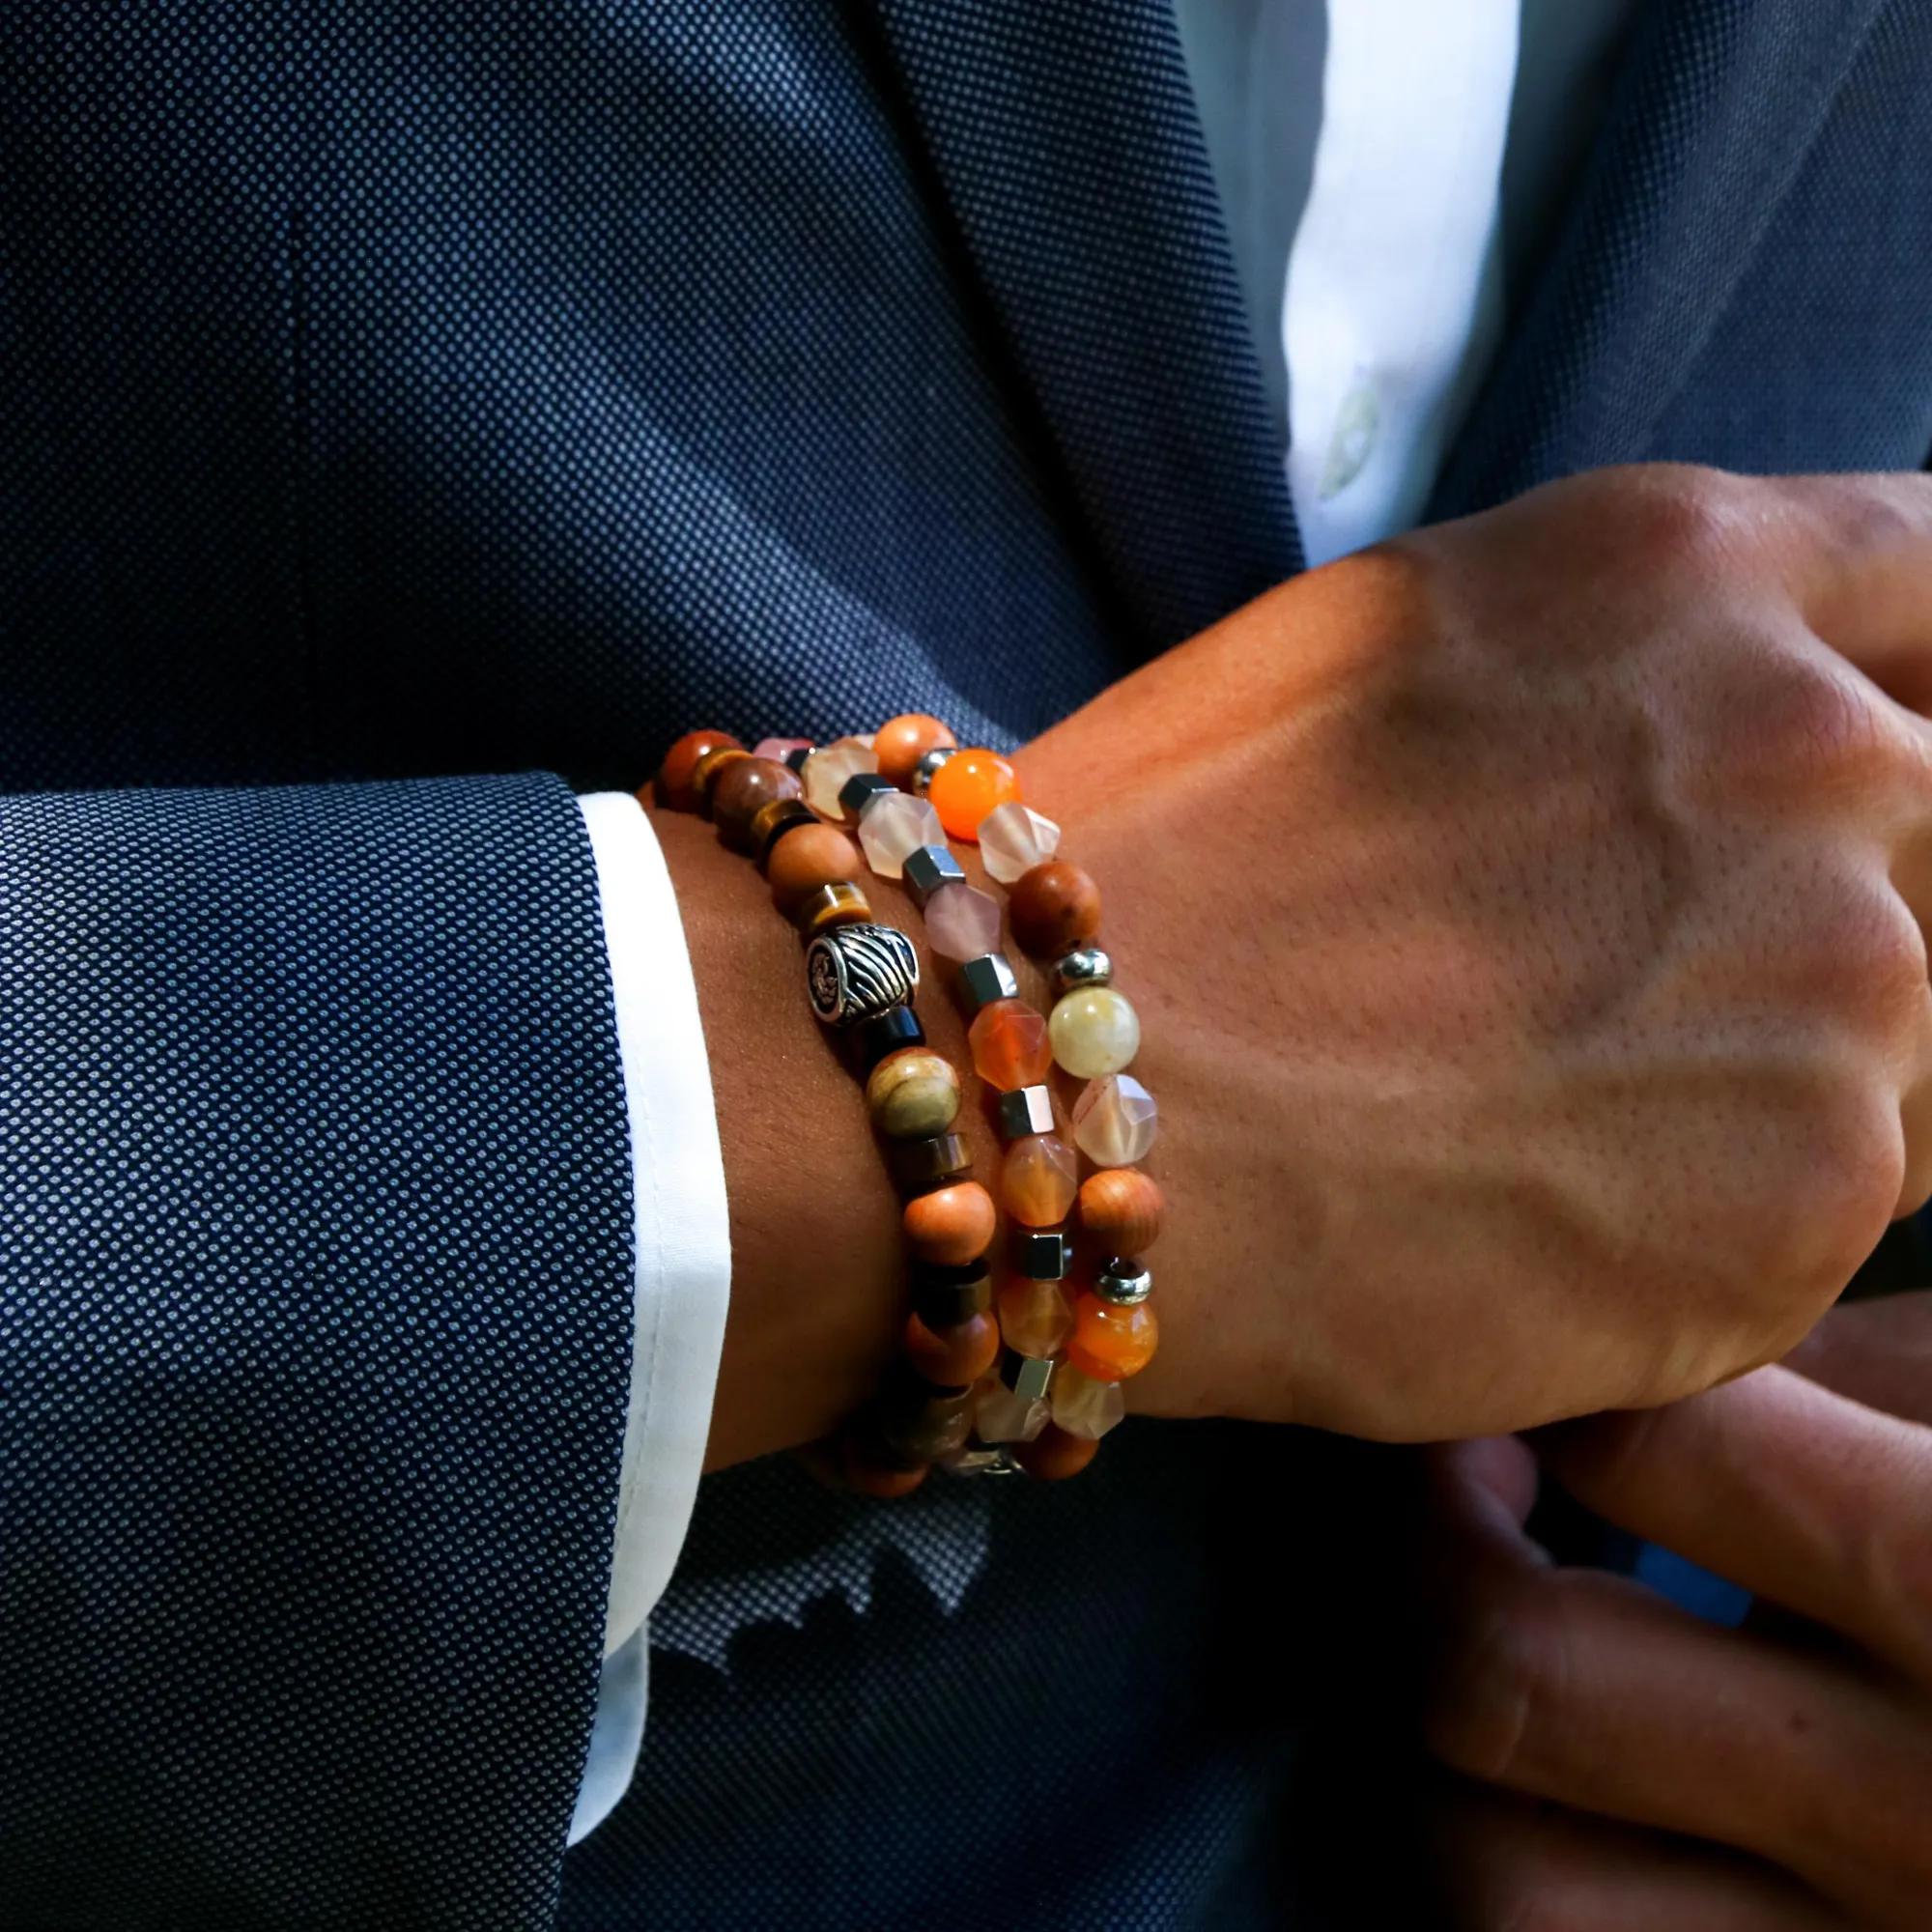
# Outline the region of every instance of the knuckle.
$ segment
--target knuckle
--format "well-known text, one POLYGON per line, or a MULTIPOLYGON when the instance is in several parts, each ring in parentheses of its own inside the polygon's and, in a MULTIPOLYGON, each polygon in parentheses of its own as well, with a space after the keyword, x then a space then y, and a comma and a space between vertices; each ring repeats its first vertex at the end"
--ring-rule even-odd
POLYGON ((1623 544, 1639 566, 1651 572, 1685 573, 1701 578, 1727 572, 1758 540, 1762 518, 1753 500, 1755 486, 1747 479, 1704 467, 1685 464, 1658 464, 1629 467, 1600 472, 1607 501, 1603 505, 1623 544))
POLYGON ((1752 651, 1737 665, 1738 675, 1726 680, 1722 697, 1733 768, 1751 776, 1768 801, 1800 801, 1811 808, 1821 798, 1857 800, 1889 786, 1906 767, 1905 745, 1896 720, 1877 700, 1877 693, 1846 664, 1808 650, 1789 647, 1775 651, 1752 651))
POLYGON ((1559 1630, 1535 1581, 1518 1581, 1490 1594, 1460 1645, 1425 1718, 1425 1734, 1431 1749, 1451 1768, 1490 1784, 1510 1785, 1519 1774, 1561 1676, 1559 1630))

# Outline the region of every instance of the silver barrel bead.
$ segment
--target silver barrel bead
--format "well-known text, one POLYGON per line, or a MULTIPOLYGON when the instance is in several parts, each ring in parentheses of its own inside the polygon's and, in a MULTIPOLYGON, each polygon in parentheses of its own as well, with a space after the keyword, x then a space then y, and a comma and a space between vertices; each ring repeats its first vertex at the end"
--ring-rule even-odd
POLYGON ((806 957, 808 988, 814 1013, 824 1024, 844 1028, 884 1014, 911 1001, 921 980, 918 954, 910 940, 895 928, 872 923, 859 923, 825 931, 812 940, 806 957))

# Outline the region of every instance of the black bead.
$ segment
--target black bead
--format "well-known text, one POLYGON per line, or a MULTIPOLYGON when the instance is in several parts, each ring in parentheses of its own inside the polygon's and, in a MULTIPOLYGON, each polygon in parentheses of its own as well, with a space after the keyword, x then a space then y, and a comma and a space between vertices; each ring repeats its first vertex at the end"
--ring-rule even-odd
POLYGON ((900 1192, 908 1196, 920 1195, 971 1177, 972 1157, 964 1139, 953 1132, 918 1140, 888 1142, 886 1148, 888 1163, 900 1192))
POLYGON ((931 1264, 916 1264, 912 1275, 910 1296, 914 1310, 927 1326, 936 1330, 955 1326, 991 1308, 992 1300, 991 1279, 983 1260, 954 1267, 931 1264))
POLYGON ((858 1077, 863 1080, 868 1078, 873 1068, 888 1055, 902 1048, 925 1044, 925 1034, 911 1007, 901 1006, 851 1027, 844 1035, 858 1077))

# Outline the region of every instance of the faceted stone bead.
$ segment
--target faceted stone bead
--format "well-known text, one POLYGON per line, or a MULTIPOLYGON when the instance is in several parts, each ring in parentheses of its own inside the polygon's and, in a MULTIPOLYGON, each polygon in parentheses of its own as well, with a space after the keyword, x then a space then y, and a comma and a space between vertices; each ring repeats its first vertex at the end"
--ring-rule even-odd
POLYGON ((1012 885, 1025 873, 1050 860, 1058 849, 1062 834, 1059 825, 1016 800, 996 807, 980 823, 979 835, 982 858, 988 874, 1004 885, 1012 885))
POLYGON ((771 849, 765 869, 775 904, 788 919, 810 895, 830 884, 854 882, 864 871, 864 862, 855 842, 838 827, 819 823, 796 828, 784 834, 771 849))
POLYGON ((658 803, 668 809, 688 811, 696 810, 697 799, 692 782, 696 766, 709 753, 722 747, 743 749, 740 741, 728 732, 708 729, 690 732, 678 740, 666 754, 657 776, 656 790, 658 803))
POLYGON ((1053 1133, 1030 1135, 1012 1143, 1007 1151, 1001 1175, 1001 1202, 1013 1221, 1029 1228, 1049 1228, 1064 1222, 1072 1208, 1078 1190, 1078 1160, 1074 1150, 1053 1133))
POLYGON ((1143 1160, 1157 1139, 1158 1120, 1156 1105, 1146 1088, 1129 1074, 1119 1074, 1090 1082, 1076 1101, 1071 1115, 1075 1144, 1099 1167, 1128 1167, 1143 1160))
POLYGON ((1012 886, 1009 908, 1015 939, 1023 951, 1038 958, 1053 959, 1087 945, 1101 929, 1101 900, 1097 885, 1084 869, 1065 861, 1052 860, 1028 869, 1012 886))
POLYGON ((1050 1403, 1046 1398, 1027 1399, 1008 1390, 996 1376, 981 1386, 975 1413, 975 1431, 981 1440, 990 1443, 1013 1443, 1033 1441, 1046 1428, 1050 1419, 1050 1403))
POLYGON ((1014 1278, 1003 1282, 995 1297, 1000 1328, 1005 1344, 1018 1354, 1046 1361, 1062 1352, 1076 1330, 1072 1302, 1062 1283, 1014 1278))
POLYGON ((720 772, 711 789, 710 811, 723 842, 731 850, 745 854, 753 852, 752 823, 765 806, 802 795, 800 780, 782 764, 753 755, 733 761, 720 772))
POLYGON ((999 1357, 1000 1338, 997 1323, 990 1313, 981 1313, 952 1326, 934 1330, 916 1313, 909 1316, 904 1333, 904 1348, 909 1364, 926 1380, 942 1387, 968 1387, 985 1375, 999 1357))
POLYGON ((877 1065, 867 1081, 866 1099, 875 1129, 892 1139, 912 1140, 946 1133, 956 1117, 961 1102, 958 1076, 946 1057, 919 1047, 893 1053, 877 1065))
POLYGON ((988 1085, 1005 1093, 1044 1083, 1052 1065, 1052 1046, 1045 1017, 1021 1000, 1001 1001, 982 1009, 972 1023, 968 1037, 976 1070, 988 1085))
POLYGON ((1125 1411, 1124 1394, 1117 1381, 1094 1379, 1068 1362, 1058 1371, 1051 1398, 1052 1422, 1067 1435, 1096 1442, 1123 1419, 1125 1411))
POLYGON ((976 842, 981 823, 995 808, 1019 798, 1018 779, 1009 761, 989 749, 976 748, 956 752, 933 776, 928 794, 949 836, 976 842))
POLYGON ((1159 1327, 1151 1301, 1126 1307, 1112 1306, 1091 1293, 1082 1293, 1075 1305, 1076 1331, 1067 1346, 1067 1364, 1096 1381, 1120 1381, 1139 1373, 1155 1354, 1159 1327))
POLYGON ((1164 1195, 1154 1179, 1132 1167, 1114 1167, 1091 1176, 1078 1191, 1079 1223, 1094 1244, 1110 1256, 1137 1256, 1155 1243, 1164 1223, 1164 1195))
POLYGON ((994 1202, 983 1186, 974 1181, 962 1181, 909 1201, 901 1218, 906 1238, 920 1260, 954 1265, 969 1263, 983 1254, 993 1238, 997 1218, 994 1202))
POLYGON ((1094 1461, 1099 1447, 1098 1439, 1072 1435, 1050 1424, 1036 1440, 1014 1444, 1012 1454, 1025 1471, 1036 1479, 1048 1482, 1065 1480, 1079 1474, 1094 1461))
POLYGON ((1134 1060, 1142 1041, 1136 1010, 1123 995, 1110 987, 1088 987, 1065 994, 1054 1006, 1049 1024, 1054 1058, 1065 1070, 1080 1079, 1096 1079, 1123 1071, 1134 1060))
POLYGON ((879 758, 878 770, 896 786, 905 787, 910 783, 920 759, 929 751, 956 747, 956 737, 943 722, 926 714, 903 714, 885 723, 874 736, 873 747, 879 758))
POLYGON ((806 761, 803 773, 805 795, 812 810, 830 822, 838 823, 845 817, 838 795, 846 781, 858 772, 876 772, 879 766, 875 753, 854 739, 842 739, 813 752, 806 761))
POLYGON ((902 877, 906 856, 922 847, 945 842, 940 821, 929 801, 897 791, 885 791, 875 796, 863 811, 859 824, 859 840, 873 870, 882 877, 896 880, 902 877))
POLYGON ((998 901, 973 886, 953 884, 941 887, 926 902, 924 917, 928 940, 939 955, 960 962, 999 951, 1001 913, 998 901))
POLYGON ((753 756, 782 762, 789 752, 796 750, 810 751, 813 746, 813 741, 796 738, 765 737, 753 748, 753 756))

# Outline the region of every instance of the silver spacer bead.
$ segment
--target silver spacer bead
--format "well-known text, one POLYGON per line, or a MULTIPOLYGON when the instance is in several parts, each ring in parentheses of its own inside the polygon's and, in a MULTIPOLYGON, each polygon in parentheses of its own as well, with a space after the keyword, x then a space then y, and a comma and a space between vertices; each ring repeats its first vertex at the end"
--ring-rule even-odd
POLYGON ((957 970, 962 1001, 970 1020, 990 1004, 1018 997, 1018 982, 1011 965, 1003 953, 989 953, 964 962, 957 970))
POLYGON ((1001 1093, 996 1109, 999 1130, 1006 1140, 1012 1141, 1025 1137, 1055 1132, 1055 1122, 1051 1090, 1042 1084, 1001 1093))
POLYGON ((822 1023, 843 1028, 882 1015, 912 1001, 920 977, 918 954, 909 939, 895 928, 870 923, 857 923, 824 931, 812 940, 806 956, 808 988, 814 1012, 822 1023))
POLYGON ((966 873, 949 847, 928 845, 915 849, 904 861, 903 875, 905 887, 920 910, 923 912, 933 895, 946 885, 966 883, 966 873))
POLYGON ((1001 1365, 1001 1380, 1010 1392, 1028 1402, 1049 1397, 1057 1365, 1053 1360, 1024 1356, 1008 1350, 1001 1365))
POLYGON ((1115 1258, 1105 1262, 1095 1274, 1094 1292, 1098 1299, 1116 1307, 1136 1307, 1150 1298, 1152 1288, 1152 1276, 1145 1264, 1137 1258, 1115 1258))
POLYGON ((846 780, 838 794, 839 808, 849 820, 862 818, 866 808, 875 796, 897 788, 878 772, 857 772, 846 780))
POLYGON ((1014 1271, 1024 1279, 1053 1281, 1065 1280, 1071 1271, 1073 1256, 1071 1239, 1063 1231, 1016 1230, 1010 1240, 1010 1256, 1014 1271))
POLYGON ((996 1445, 961 1450, 943 1460, 939 1465, 946 1473, 962 1476, 1008 1476, 1021 1473, 1020 1466, 1004 1447, 996 1445))
POLYGON ((942 765, 954 755, 957 748, 935 748, 922 755, 914 768, 911 788, 916 795, 924 796, 928 791, 934 776, 942 765))
POLYGON ((1098 948, 1083 948, 1068 953, 1056 962, 1052 970, 1053 984, 1057 996, 1079 989, 1109 986, 1112 979, 1112 965, 1109 953, 1098 948))

